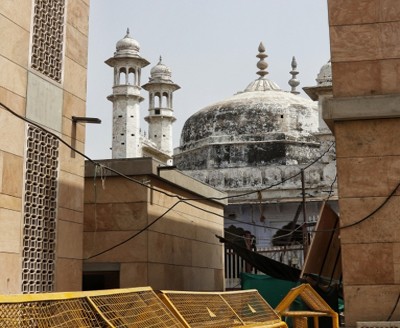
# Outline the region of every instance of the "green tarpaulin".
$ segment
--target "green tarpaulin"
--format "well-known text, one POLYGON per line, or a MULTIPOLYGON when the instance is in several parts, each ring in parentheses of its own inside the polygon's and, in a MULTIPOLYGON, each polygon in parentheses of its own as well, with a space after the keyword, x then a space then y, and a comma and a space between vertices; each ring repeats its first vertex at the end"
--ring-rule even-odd
MULTIPOLYGON (((266 275, 258 275, 246 273, 241 273, 241 288, 244 290, 253 289, 257 289, 261 296, 270 304, 272 308, 275 308, 291 289, 299 285, 299 282, 295 282, 284 280, 277 279, 266 275)), ((299 304, 300 307, 300 301, 299 304)))

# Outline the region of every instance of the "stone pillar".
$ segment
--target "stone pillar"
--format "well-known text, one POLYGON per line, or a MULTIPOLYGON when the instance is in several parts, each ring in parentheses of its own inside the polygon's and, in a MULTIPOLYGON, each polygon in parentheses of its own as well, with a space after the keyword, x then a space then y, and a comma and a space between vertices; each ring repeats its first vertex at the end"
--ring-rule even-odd
POLYGON ((386 321, 396 306, 390 320, 400 320, 400 304, 396 304, 400 291, 400 188, 396 190, 400 180, 400 62, 400 2, 396 0, 328 0, 333 84, 333 98, 326 100, 323 107, 323 117, 336 136, 338 186, 341 226, 340 235, 341 239, 345 304, 346 327, 355 327, 357 321, 386 321), (377 212, 369 217, 378 208, 377 212))

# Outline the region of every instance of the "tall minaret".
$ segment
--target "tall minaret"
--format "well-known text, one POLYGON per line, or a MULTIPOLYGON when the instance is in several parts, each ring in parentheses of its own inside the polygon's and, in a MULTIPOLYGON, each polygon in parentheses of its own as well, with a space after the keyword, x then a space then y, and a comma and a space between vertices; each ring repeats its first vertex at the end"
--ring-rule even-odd
POLYGON ((117 42, 115 55, 104 62, 114 68, 114 75, 113 94, 107 97, 113 104, 113 127, 112 150, 112 158, 125 158, 138 157, 142 156, 140 142, 140 102, 144 99, 140 94, 141 86, 140 88, 141 69, 150 63, 139 55, 140 44, 129 35, 129 28, 125 37, 117 42))
POLYGON ((171 80, 171 72, 169 68, 162 63, 162 58, 160 57, 158 64, 151 69, 149 81, 147 84, 143 85, 143 88, 149 92, 149 115, 144 119, 149 123, 148 132, 148 138, 157 145, 157 148, 163 152, 172 156, 173 151, 172 134, 172 124, 176 119, 173 115, 173 92, 181 88, 171 80))

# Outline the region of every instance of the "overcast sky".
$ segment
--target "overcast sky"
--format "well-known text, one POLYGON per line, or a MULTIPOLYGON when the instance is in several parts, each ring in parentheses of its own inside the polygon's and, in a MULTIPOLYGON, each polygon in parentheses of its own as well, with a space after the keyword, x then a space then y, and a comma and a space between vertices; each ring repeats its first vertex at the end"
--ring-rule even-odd
MULTIPOLYGON (((142 84, 148 82, 150 69, 156 65, 161 54, 164 62, 172 71, 172 80, 182 88, 174 93, 174 114, 177 119, 173 126, 174 132, 174 148, 179 145, 180 133, 186 119, 202 108, 215 102, 226 98, 245 88, 249 83, 257 78, 256 58, 258 45, 262 40, 266 49, 269 75, 267 77, 275 82, 284 90, 289 90, 290 66, 292 56, 296 56, 298 64, 300 87, 316 85, 315 79, 320 67, 330 59, 327 8, 326 0, 143 0, 93 0, 90 4, 87 116, 101 118, 102 125, 87 124, 86 155, 94 159, 111 158, 112 120, 112 103, 105 98, 112 93, 113 70, 103 62, 113 55, 117 41, 124 37, 129 26, 133 38, 139 42, 141 56, 147 59, 151 64, 142 70, 142 84)), ((148 104, 147 92, 142 89, 142 95, 145 99, 141 104, 141 117, 147 116, 148 104)), ((142 130, 147 130, 147 124, 142 121, 142 130)), ((300 96, 307 97, 303 92, 300 96)))

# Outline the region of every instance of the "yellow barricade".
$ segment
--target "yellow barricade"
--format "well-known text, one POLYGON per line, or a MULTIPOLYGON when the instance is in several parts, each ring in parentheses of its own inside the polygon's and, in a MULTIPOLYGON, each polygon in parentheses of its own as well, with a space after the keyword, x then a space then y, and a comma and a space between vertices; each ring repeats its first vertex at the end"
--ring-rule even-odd
POLYGON ((44 294, 32 294, 0 296, 0 327, 14 328, 42 328, 57 327, 63 328, 80 327, 129 327, 133 328, 156 327, 182 327, 181 323, 176 319, 150 287, 143 288, 121 289, 85 292, 52 293, 44 294))
POLYGON ((288 317, 293 318, 294 328, 308 328, 308 322, 307 318, 313 318, 313 324, 314 328, 319 328, 319 317, 330 317, 332 321, 332 328, 339 328, 339 322, 338 315, 309 284, 303 284, 291 289, 284 299, 279 303, 275 309, 278 314, 282 317, 288 317), (299 297, 309 308, 309 310, 299 311, 291 310, 290 308, 295 299, 299 297))
POLYGON ((63 328, 77 327, 98 328, 114 327, 119 328, 156 328, 161 327, 175 328, 191 327, 189 328, 205 327, 215 328, 246 327, 271 328, 287 326, 256 290, 228 292, 195 292, 161 291, 158 295, 149 287, 81 292, 12 295, 0 296, 0 327, 15 328, 48 328, 52 327, 63 328))
POLYGON ((244 291, 220 292, 193 292, 171 291, 161 291, 159 296, 179 319, 185 327, 190 328, 204 327, 215 328, 242 327, 287 327, 277 314, 261 296, 257 290, 248 290, 244 291))

